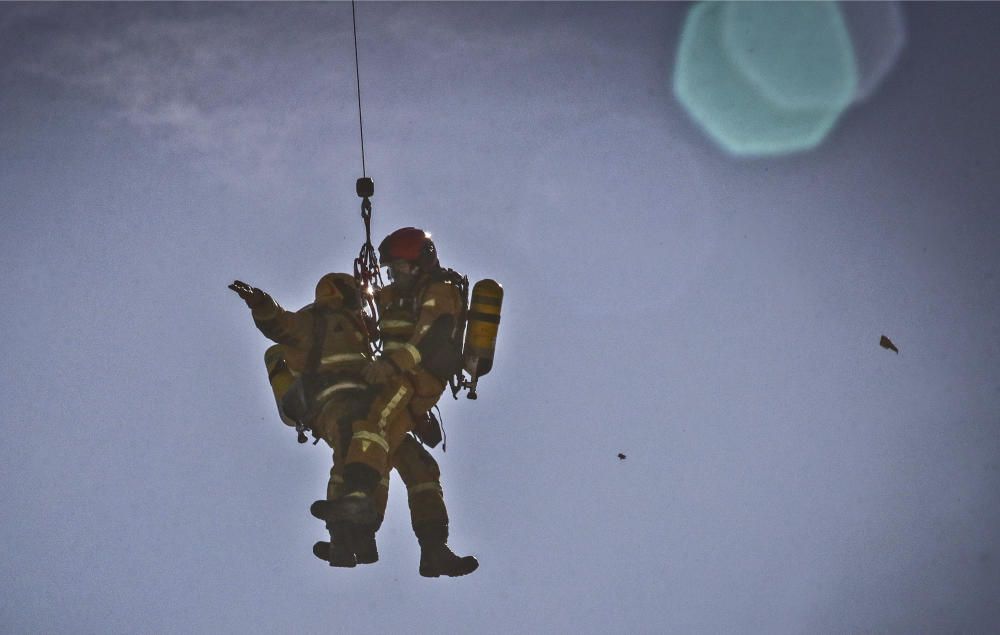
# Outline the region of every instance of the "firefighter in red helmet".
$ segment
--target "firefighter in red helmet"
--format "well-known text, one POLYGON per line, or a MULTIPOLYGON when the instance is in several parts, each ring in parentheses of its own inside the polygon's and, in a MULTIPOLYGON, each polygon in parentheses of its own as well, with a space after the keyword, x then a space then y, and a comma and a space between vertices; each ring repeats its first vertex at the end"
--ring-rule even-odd
MULTIPOLYGON (((437 424, 427 413, 440 398, 450 377, 460 370, 462 364, 460 330, 465 301, 461 287, 465 278, 440 266, 435 246, 429 235, 421 229, 409 227, 397 230, 384 239, 378 248, 380 263, 387 268, 391 283, 376 294, 380 317, 379 330, 384 353, 364 370, 365 380, 379 389, 367 422, 367 432, 380 434, 385 444, 375 442, 352 444, 347 460, 349 464, 365 464, 379 475, 385 474, 388 460, 409 431, 429 433, 422 426, 437 424)), ((428 577, 465 575, 475 570, 479 564, 473 556, 458 557, 447 545, 449 519, 438 482, 424 486, 407 487, 414 530, 421 548, 420 574, 428 577)), ((436 461, 427 453, 421 456, 435 474, 439 474, 436 461)))

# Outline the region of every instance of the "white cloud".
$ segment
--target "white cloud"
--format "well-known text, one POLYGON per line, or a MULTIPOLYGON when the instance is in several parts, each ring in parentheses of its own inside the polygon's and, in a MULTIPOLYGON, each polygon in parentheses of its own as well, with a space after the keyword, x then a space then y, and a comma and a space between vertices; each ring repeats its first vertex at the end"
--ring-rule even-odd
MULTIPOLYGON (((108 125, 130 125, 172 148, 220 179, 243 188, 265 188, 276 182, 314 178, 357 165, 357 121, 350 5, 344 4, 161 5, 60 5, 35 24, 36 39, 14 62, 16 69, 110 103, 108 125)), ((622 50, 560 20, 527 21, 516 6, 367 4, 359 6, 358 20, 366 135, 373 144, 369 164, 397 174, 418 165, 425 171, 430 143, 439 161, 495 144, 497 135, 535 145, 536 137, 617 106, 621 97, 606 85, 635 70, 628 50, 622 50)))
POLYGON ((334 61, 334 39, 341 28, 334 19, 343 11, 322 13, 317 7, 297 7, 287 11, 267 5, 209 7, 188 5, 168 11, 152 5, 126 6, 120 12, 92 6, 6 16, 12 22, 36 21, 37 35, 13 62, 13 71, 47 79, 69 90, 110 103, 108 126, 126 123, 209 165, 226 182, 247 184, 288 175, 287 164, 294 163, 288 155, 313 149, 319 133, 330 134, 330 110, 345 109, 354 95, 334 93, 333 86, 343 86, 354 69, 334 61), (317 17, 330 18, 327 25, 317 24, 317 17))

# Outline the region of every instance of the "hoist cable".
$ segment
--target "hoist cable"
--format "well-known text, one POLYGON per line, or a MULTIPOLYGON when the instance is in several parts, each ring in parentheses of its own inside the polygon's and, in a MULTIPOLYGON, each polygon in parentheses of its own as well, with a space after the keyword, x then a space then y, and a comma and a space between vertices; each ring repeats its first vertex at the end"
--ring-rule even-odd
POLYGON ((357 193, 362 197, 361 214, 365 227, 365 241, 354 263, 354 277, 358 282, 362 311, 369 335, 372 352, 378 354, 381 350, 381 344, 378 332, 378 309, 374 295, 383 285, 376 251, 371 241, 371 229, 372 205, 369 197, 374 193, 374 183, 367 178, 364 145, 362 104, 360 82, 360 71, 358 55, 357 33, 355 0, 351 1, 354 42, 355 64, 363 178, 358 180, 357 193))
POLYGON ((354 37, 354 46, 357 90, 360 134, 363 177, 366 177, 363 128, 359 65, 358 58, 357 31, 356 23, 355 0, 352 0, 352 21, 354 37))

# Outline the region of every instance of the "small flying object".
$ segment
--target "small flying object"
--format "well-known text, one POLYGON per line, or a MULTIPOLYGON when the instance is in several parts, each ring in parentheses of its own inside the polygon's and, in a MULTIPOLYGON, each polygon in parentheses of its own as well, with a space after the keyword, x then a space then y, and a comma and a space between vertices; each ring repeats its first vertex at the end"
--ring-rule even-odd
POLYGON ((891 350, 898 354, 899 350, 898 349, 889 338, 884 335, 882 335, 879 342, 880 346, 886 349, 891 350))
POLYGON ((618 453, 617 455, 619 459, 620 460, 624 460, 627 458, 625 454, 621 453, 618 453))

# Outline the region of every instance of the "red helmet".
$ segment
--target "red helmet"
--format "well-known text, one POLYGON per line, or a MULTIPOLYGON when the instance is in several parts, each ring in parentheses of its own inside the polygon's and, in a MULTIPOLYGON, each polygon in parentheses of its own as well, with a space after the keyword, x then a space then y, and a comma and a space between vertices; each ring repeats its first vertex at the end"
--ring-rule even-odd
POLYGON ((406 227, 397 230, 385 238, 378 247, 380 263, 384 265, 401 260, 413 263, 421 269, 427 271, 434 269, 438 264, 438 260, 435 246, 429 235, 421 229, 410 227, 406 227))

